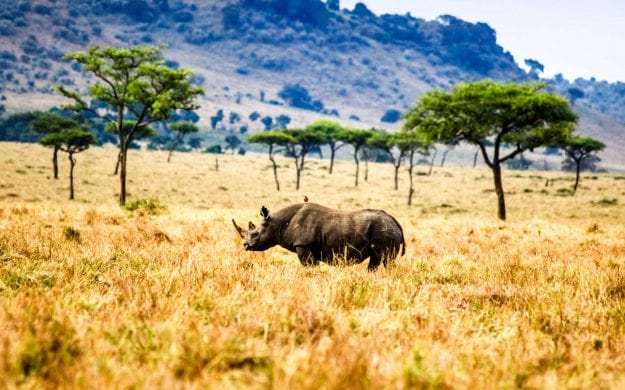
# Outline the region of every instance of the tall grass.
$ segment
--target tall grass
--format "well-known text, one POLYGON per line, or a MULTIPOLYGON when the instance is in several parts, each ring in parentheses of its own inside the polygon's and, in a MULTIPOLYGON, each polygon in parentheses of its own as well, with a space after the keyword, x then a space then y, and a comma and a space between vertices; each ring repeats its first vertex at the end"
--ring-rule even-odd
POLYGON ((77 202, 66 202, 66 182, 49 179, 48 151, 33 145, 0 144, 0 246, 0 387, 56 387, 347 388, 489 388, 536 387, 619 388, 625 386, 625 212, 621 206, 625 182, 603 174, 595 180, 584 179, 576 196, 564 196, 557 190, 570 184, 565 173, 509 173, 504 177, 509 203, 509 223, 497 222, 490 172, 465 168, 435 169, 432 176, 416 176, 415 206, 405 207, 407 178, 402 177, 400 192, 393 191, 392 165, 370 164, 370 182, 353 189, 352 163, 339 161, 334 176, 327 175, 327 161, 311 160, 298 193, 293 190, 294 171, 287 160, 280 161, 285 192, 276 193, 266 156, 222 156, 219 173, 212 171, 214 157, 182 153, 169 165, 165 153, 131 152, 129 166, 131 200, 158 199, 158 214, 140 202, 142 212, 129 212, 116 205, 115 150, 96 149, 85 152, 77 169, 77 202), (409 251, 393 267, 369 274, 365 266, 302 268, 294 255, 278 247, 263 253, 245 252, 229 219, 257 221, 261 204, 273 210, 303 199, 304 193, 313 202, 344 209, 383 208, 396 216, 404 228, 409 251), (546 177, 555 184, 544 188, 546 177))

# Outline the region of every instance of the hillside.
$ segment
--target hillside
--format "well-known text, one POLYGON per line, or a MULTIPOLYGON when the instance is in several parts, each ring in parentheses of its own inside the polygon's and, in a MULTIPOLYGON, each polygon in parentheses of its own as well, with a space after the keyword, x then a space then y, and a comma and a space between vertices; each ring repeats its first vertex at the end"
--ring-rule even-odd
MULTIPOLYGON (((211 119, 222 108, 227 116, 234 112, 240 119, 230 123, 225 120, 216 127, 226 131, 251 132, 264 128, 260 121, 248 119, 251 113, 271 117, 273 125, 280 115, 288 117, 291 126, 303 125, 320 116, 331 116, 353 126, 399 128, 400 122, 380 122, 387 110, 403 111, 425 92, 434 88, 447 88, 459 81, 492 78, 498 80, 531 81, 537 77, 521 69, 511 54, 497 43, 495 30, 483 23, 468 23, 447 14, 431 22, 409 15, 374 15, 361 3, 352 10, 341 10, 339 1, 299 0, 218 0, 213 1, 123 0, 88 1, 68 0, 2 0, 0 15, 0 89, 7 112, 47 108, 61 101, 50 89, 56 83, 86 87, 82 74, 61 59, 64 52, 82 50, 89 44, 121 45, 167 43, 166 55, 170 65, 190 68, 196 73, 195 82, 203 85, 207 92, 200 111, 200 124, 207 130, 212 130, 211 119), (292 99, 281 92, 286 88, 302 92, 305 99, 292 99)), ((625 147, 625 137, 612 137, 621 133, 623 117, 616 98, 620 87, 589 81, 580 86, 584 98, 576 98, 584 119, 581 131, 592 128, 593 134, 610 145, 604 160, 609 167, 622 169, 625 162, 617 151, 625 147)), ((574 94, 580 80, 570 85, 565 79, 549 80, 551 87, 566 95, 574 94)))

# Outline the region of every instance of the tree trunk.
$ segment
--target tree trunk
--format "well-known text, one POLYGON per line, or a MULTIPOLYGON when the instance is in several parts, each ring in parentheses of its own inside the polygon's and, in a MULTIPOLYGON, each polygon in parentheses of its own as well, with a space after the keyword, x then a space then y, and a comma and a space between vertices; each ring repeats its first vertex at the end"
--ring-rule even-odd
POLYGON ((397 164, 394 164, 395 173, 394 176, 394 189, 397 190, 398 190, 398 175, 401 162, 397 164))
POLYGON ((333 172, 333 167, 335 155, 336 149, 335 151, 335 146, 331 144, 330 147, 331 152, 330 159, 329 174, 332 174, 333 172))
POLYGON ((502 182, 502 176, 501 167, 498 162, 494 162, 492 168, 494 179, 494 183, 498 201, 498 218, 505 221, 506 219, 505 197, 502 182))
POLYGON ((218 157, 216 157, 215 162, 215 171, 218 172, 219 170, 219 162, 218 157))
POLYGON ((272 162, 273 168, 274 177, 277 191, 280 191, 280 186, 278 178, 277 168, 278 168, 274 158, 272 154, 270 149, 270 161, 272 162))
POLYGON ((411 151, 409 165, 408 174, 409 172, 409 184, 410 182, 409 188, 408 201, 408 205, 411 206, 412 202, 412 197, 414 193, 413 181, 413 177, 414 157, 414 151, 411 151))
POLYGON ((449 152, 449 149, 448 149, 446 150, 445 150, 443 154, 442 159, 440 166, 441 167, 443 167, 445 163, 446 157, 449 152))
POLYGON ((130 143, 125 140, 121 145, 120 160, 120 196, 119 201, 121 206, 125 205, 126 199, 126 185, 127 163, 127 149, 128 151, 127 145, 130 143))
POLYGON ((55 145, 53 151, 53 156, 52 160, 53 166, 53 175, 54 179, 58 179, 59 170, 58 165, 58 155, 59 147, 55 145))
POLYGON ((573 194, 575 194, 578 187, 580 177, 581 165, 581 157, 580 159, 576 159, 574 160, 576 164, 576 175, 575 182, 573 188, 573 194))
POLYGON ((365 168, 364 181, 367 182, 368 180, 368 149, 365 147, 363 150, 363 155, 365 162, 365 168))
POLYGON ((428 174, 428 176, 431 175, 436 156, 437 156, 437 151, 435 148, 432 158, 429 169, 428 174))
POLYGON ((478 154, 479 152, 479 147, 475 152, 473 162, 473 168, 475 168, 477 163, 478 154))
POLYGON ((299 190, 300 186, 301 169, 300 168, 299 159, 298 157, 294 157, 296 170, 296 190, 299 190))
POLYGON ((69 174, 70 180, 70 195, 69 199, 72 200, 74 199, 74 177, 73 173, 74 171, 74 167, 76 163, 76 161, 73 157, 73 153, 69 153, 70 169, 70 176, 69 174))
POLYGON ((299 190, 300 188, 300 184, 301 170, 298 168, 296 168, 296 190, 299 190))
POLYGON ((359 153, 356 151, 354 155, 354 157, 356 165, 355 183, 355 187, 358 187, 359 177, 359 160, 357 154, 359 153))
POLYGON ((114 172, 114 176, 118 174, 120 165, 121 163, 122 155, 121 148, 120 151, 118 154, 117 160, 114 172))
POLYGON ((171 158, 174 151, 182 142, 184 134, 182 133, 178 133, 178 136, 174 139, 174 143, 170 149, 168 157, 167 162, 170 163, 171 158))

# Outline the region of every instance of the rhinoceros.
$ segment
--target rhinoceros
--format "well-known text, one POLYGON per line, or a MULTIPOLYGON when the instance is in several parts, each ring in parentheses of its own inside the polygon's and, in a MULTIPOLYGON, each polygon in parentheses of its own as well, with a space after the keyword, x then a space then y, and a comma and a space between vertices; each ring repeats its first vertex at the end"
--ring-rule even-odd
POLYGON ((244 241, 244 248, 249 251, 264 251, 277 245, 297 254, 300 262, 306 266, 313 266, 323 262, 333 265, 340 264, 359 264, 369 257, 368 270, 375 271, 382 262, 386 266, 389 261, 394 261, 401 249, 401 254, 405 255, 405 242, 402 227, 396 219, 385 211, 369 209, 354 211, 344 211, 332 209, 313 203, 302 203, 289 206, 271 214, 264 205, 259 212, 263 220, 258 228, 250 221, 248 231, 244 230, 232 219, 234 226, 244 241))

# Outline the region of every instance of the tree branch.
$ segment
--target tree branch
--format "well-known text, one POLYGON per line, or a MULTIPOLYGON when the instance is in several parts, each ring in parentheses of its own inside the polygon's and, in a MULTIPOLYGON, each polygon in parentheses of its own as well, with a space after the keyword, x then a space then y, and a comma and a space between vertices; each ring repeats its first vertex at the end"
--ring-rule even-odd
POLYGON ((500 163, 502 163, 512 158, 513 158, 524 151, 525 151, 525 149, 518 146, 516 150, 504 157, 500 159, 499 160, 500 163))
POLYGON ((484 160, 488 167, 489 167, 492 169, 494 166, 489 157, 487 152, 486 147, 482 142, 477 142, 478 145, 482 153, 483 157, 484 160))

